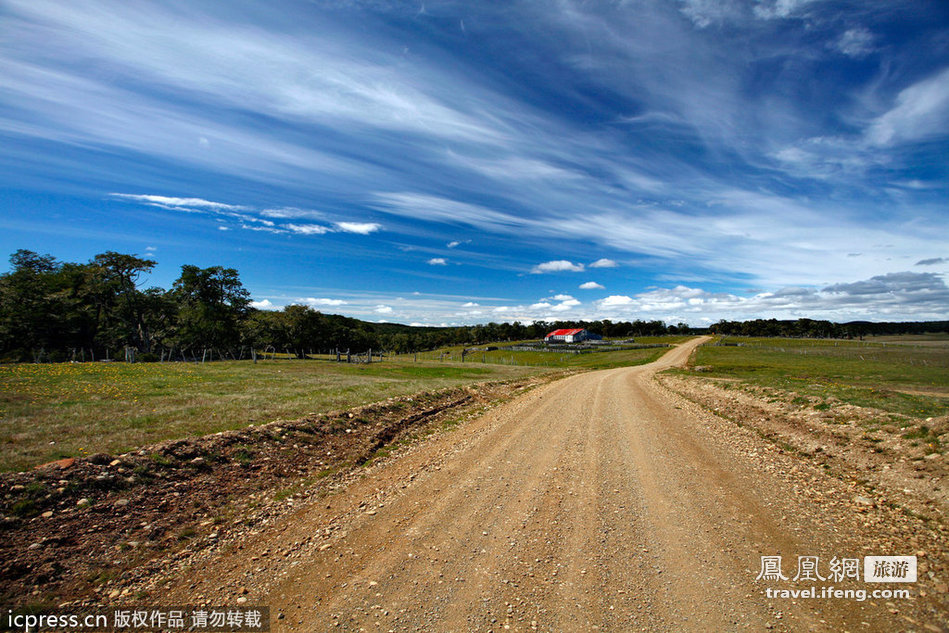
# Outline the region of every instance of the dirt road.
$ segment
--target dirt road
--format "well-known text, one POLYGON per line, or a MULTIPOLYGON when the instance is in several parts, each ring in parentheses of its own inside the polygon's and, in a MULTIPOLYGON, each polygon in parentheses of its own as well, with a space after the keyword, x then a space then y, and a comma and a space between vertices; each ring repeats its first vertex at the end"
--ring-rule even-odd
MULTIPOLYGON (((235 546, 168 590, 168 595, 219 603, 244 596, 248 603, 271 606, 274 631, 366 630, 371 631, 540 631, 935 630, 941 614, 925 600, 768 599, 765 588, 801 589, 815 583, 792 581, 800 556, 820 556, 819 573, 826 577, 829 559, 915 553, 876 550, 859 515, 833 500, 848 493, 758 437, 679 398, 652 380, 656 371, 685 362, 698 339, 674 349, 652 365, 581 374, 540 387, 372 471, 342 492, 235 546), (786 581, 756 582, 763 555, 782 555, 786 581)), ((861 579, 816 584, 873 590, 861 579)))

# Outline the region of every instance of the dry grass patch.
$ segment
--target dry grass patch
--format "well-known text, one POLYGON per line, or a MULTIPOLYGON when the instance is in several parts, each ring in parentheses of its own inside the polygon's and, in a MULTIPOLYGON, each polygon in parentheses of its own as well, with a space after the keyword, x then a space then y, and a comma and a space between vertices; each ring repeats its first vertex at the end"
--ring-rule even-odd
POLYGON ((0 470, 19 470, 57 459, 103 452, 118 453, 164 440, 197 436, 220 431, 350 407, 427 390, 521 376, 539 371, 535 368, 467 364, 394 361, 361 366, 318 361, 269 360, 264 362, 234 361, 201 364, 187 363, 141 364, 107 363, 16 365, 0 366, 0 470))

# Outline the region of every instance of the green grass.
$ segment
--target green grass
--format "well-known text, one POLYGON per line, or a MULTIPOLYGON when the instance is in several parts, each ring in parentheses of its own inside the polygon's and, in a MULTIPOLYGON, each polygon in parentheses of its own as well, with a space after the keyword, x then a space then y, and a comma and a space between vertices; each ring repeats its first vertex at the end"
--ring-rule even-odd
POLYGON ((249 361, 231 361, 202 364, 170 363, 127 364, 118 363, 0 365, 0 470, 19 470, 59 458, 104 452, 119 453, 164 440, 200 435, 283 419, 293 419, 314 413, 347 408, 396 396, 489 380, 512 378, 541 371, 535 368, 494 365, 392 361, 363 365, 314 361, 267 360, 254 364, 249 361))
MULTIPOLYGON (((783 339, 749 339, 728 337, 725 342, 742 344, 738 346, 704 345, 696 351, 693 363, 708 368, 704 376, 736 378, 756 385, 786 390, 812 397, 833 398, 844 402, 920 418, 949 414, 949 346, 924 346, 871 342, 783 339)), ((824 410, 831 408, 826 402, 815 407, 824 410)))
MULTIPOLYGON (((649 363, 657 359, 668 350, 663 348, 653 348, 576 354, 556 352, 514 351, 509 348, 526 342, 523 341, 488 344, 499 349, 490 351, 476 351, 465 357, 465 365, 494 366, 500 365, 545 367, 567 369, 605 369, 649 363)), ((455 346, 418 354, 418 358, 439 363, 441 358, 455 362, 460 361, 464 346, 455 346)), ((663 337, 636 337, 636 344, 675 344, 693 337, 683 336, 665 336, 663 337)), ((406 354, 403 358, 415 358, 414 354, 406 354)), ((472 347, 482 348, 489 345, 480 344, 472 347)))
POLYGON ((941 332, 937 333, 933 333, 913 335, 902 335, 880 336, 871 337, 866 340, 877 343, 896 343, 910 345, 924 345, 949 346, 949 332, 941 332))
MULTIPOLYGON (((411 354, 373 364, 349 364, 315 360, 228 361, 209 363, 139 363, 25 364, 0 366, 0 470, 20 470, 63 457, 80 456, 103 452, 117 454, 166 440, 197 436, 283 419, 291 419, 434 389, 523 376, 560 368, 598 369, 647 363, 661 356, 666 349, 643 349, 574 355, 536 352, 515 352, 503 349, 494 352, 476 353, 461 362, 427 360, 443 352, 421 354, 418 363, 411 354)), ((670 342, 688 337, 636 340, 643 343, 670 342)), ((459 360, 462 347, 445 350, 459 360)), ((252 460, 250 451, 238 459, 252 460)))

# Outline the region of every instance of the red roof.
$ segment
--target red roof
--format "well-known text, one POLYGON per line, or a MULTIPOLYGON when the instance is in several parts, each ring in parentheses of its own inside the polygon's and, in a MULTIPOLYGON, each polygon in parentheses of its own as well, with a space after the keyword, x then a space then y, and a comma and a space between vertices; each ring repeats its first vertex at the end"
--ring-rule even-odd
POLYGON ((583 331, 581 327, 576 329, 560 329, 550 332, 545 338, 553 336, 565 336, 574 335, 579 333, 583 331))

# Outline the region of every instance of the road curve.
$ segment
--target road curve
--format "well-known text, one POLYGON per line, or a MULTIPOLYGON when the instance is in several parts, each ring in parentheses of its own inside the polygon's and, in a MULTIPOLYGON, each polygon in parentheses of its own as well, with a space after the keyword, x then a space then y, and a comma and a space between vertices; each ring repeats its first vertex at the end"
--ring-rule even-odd
POLYGON ((471 421, 363 478, 345 492, 297 515, 286 542, 318 532, 346 512, 345 529, 288 570, 250 603, 271 605, 274 631, 590 631, 883 630, 875 617, 880 608, 848 601, 776 601, 767 599, 756 579, 762 555, 783 554, 788 562, 809 553, 833 554, 835 527, 808 523, 815 509, 788 492, 779 468, 761 469, 755 451, 731 442, 727 425, 663 389, 653 378, 655 372, 684 363, 701 338, 676 347, 653 364, 580 374, 540 387, 471 421))

